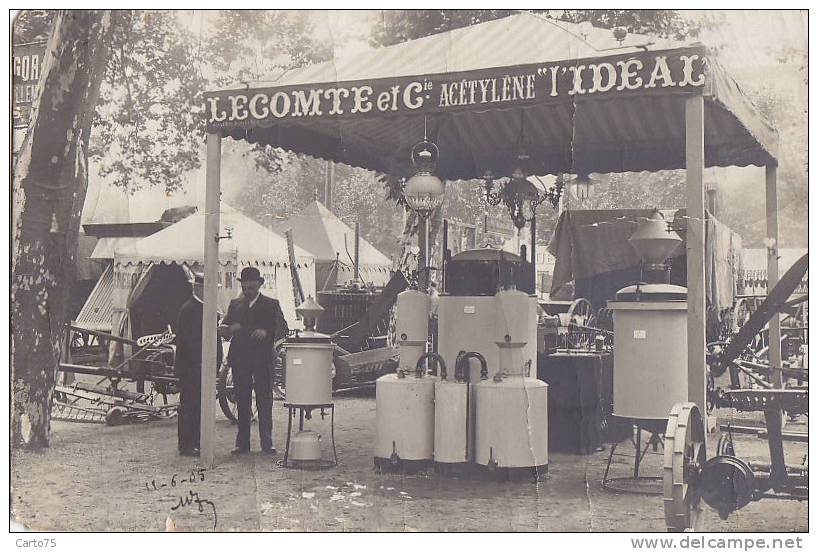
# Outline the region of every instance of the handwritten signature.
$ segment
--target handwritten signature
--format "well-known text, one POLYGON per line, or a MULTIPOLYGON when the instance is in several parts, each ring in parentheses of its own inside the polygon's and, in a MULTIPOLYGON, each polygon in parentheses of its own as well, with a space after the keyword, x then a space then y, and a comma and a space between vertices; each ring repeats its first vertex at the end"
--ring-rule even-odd
POLYGON ((197 492, 190 490, 189 492, 189 496, 179 498, 179 502, 175 505, 171 507, 171 510, 176 510, 180 508, 197 504, 199 513, 203 513, 205 504, 209 505, 212 509, 214 516, 214 531, 216 528, 218 519, 215 504, 209 500, 200 498, 197 492))

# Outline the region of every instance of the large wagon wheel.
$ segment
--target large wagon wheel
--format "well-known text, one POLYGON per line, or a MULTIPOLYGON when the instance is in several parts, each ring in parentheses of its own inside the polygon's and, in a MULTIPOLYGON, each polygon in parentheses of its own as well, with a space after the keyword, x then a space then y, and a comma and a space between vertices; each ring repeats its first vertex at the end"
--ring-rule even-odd
MULTIPOLYGON (((217 383, 217 396, 220 407, 226 418, 235 424, 238 422, 238 412, 232 375, 232 371, 225 358, 219 371, 217 383)), ((256 415, 255 392, 253 391, 251 398, 251 409, 252 415, 251 419, 255 419, 256 415)))
POLYGON ((701 495, 698 488, 699 471, 706 461, 706 435, 704 421, 697 406, 693 402, 676 403, 670 413, 665 433, 663 479, 663 488, 665 520, 668 531, 676 532, 695 529, 701 509, 701 495))
POLYGON ((272 380, 273 400, 285 400, 285 375, 286 353, 286 349, 280 344, 276 346, 276 354, 272 374, 272 380))

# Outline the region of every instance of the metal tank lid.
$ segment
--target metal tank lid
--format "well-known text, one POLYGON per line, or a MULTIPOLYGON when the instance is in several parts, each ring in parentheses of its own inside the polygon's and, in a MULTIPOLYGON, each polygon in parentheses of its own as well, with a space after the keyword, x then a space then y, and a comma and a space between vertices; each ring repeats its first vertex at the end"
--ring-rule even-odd
POLYGON ((491 248, 482 248, 466 250, 451 256, 450 261, 500 261, 516 263, 520 263, 522 259, 519 255, 499 249, 491 248))
POLYGON ((331 344, 331 336, 316 331, 302 330, 296 330, 294 337, 288 337, 285 344, 295 344, 312 343, 331 344))
POLYGON ((638 284, 627 286, 619 290, 616 295, 616 301, 687 301, 687 288, 681 286, 661 283, 662 284, 638 284))

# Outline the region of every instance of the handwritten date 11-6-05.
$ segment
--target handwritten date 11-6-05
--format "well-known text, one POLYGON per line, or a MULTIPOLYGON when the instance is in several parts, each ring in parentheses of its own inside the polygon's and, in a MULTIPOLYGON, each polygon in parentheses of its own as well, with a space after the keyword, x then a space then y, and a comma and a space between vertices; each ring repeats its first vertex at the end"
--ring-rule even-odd
POLYGON ((186 474, 180 474, 184 477, 180 478, 180 475, 175 472, 169 481, 157 483, 155 478, 149 482, 145 482, 145 487, 148 491, 165 489, 169 487, 174 488, 182 484, 192 484, 205 481, 205 476, 206 468, 196 468, 195 470, 191 470, 186 474))

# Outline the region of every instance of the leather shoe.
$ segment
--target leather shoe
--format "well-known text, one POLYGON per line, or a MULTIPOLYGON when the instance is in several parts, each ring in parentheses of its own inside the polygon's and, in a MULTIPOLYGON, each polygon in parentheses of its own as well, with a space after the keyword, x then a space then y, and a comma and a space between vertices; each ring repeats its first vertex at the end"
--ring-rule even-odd
POLYGON ((249 448, 243 447, 236 447, 231 450, 231 454, 236 455, 245 454, 249 454, 250 450, 249 448))
POLYGON ((266 447, 262 449, 262 453, 267 454, 274 455, 277 453, 277 449, 271 446, 270 447, 266 447))

